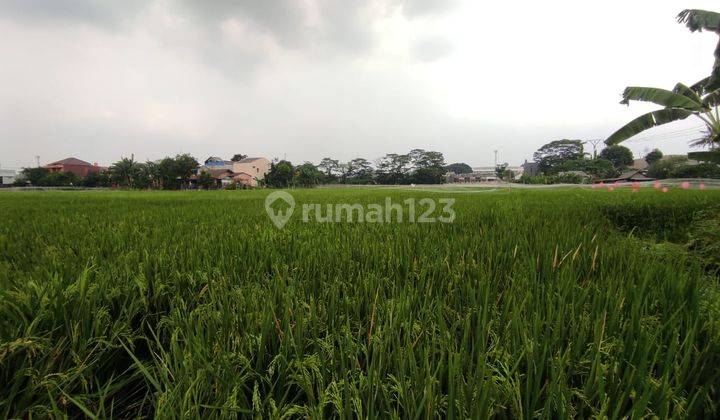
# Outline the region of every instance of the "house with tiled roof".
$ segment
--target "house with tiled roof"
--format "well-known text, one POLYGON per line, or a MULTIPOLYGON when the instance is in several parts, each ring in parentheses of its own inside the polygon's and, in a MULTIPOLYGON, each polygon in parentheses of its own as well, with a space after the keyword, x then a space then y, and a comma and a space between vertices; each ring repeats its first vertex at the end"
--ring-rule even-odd
POLYGON ((67 172, 72 173, 79 177, 83 178, 92 173, 98 173, 105 169, 101 167, 96 163, 92 164, 74 157, 72 157, 53 162, 42 167, 50 172, 67 172))

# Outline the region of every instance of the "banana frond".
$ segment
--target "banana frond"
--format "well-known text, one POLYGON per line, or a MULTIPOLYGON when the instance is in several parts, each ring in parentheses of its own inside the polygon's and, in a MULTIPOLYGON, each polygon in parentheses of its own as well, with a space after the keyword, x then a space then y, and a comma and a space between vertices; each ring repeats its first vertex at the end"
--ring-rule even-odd
POLYGON ((702 103, 691 99, 683 94, 677 93, 663 89, 646 87, 629 87, 624 90, 622 104, 629 104, 630 100, 650 102, 669 108, 681 108, 689 110, 698 111, 702 109, 702 103))
POLYGON ((709 76, 697 82, 691 86, 690 85, 690 89, 697 93, 699 95, 703 95, 706 91, 706 86, 710 83, 712 76, 709 76))
POLYGON ((622 142, 650 128, 676 121, 682 120, 696 114, 696 112, 680 108, 668 108, 649 113, 637 118, 624 126, 605 140, 606 145, 614 145, 622 142))
POLYGON ((692 32, 705 30, 717 32, 720 31, 720 13, 713 12, 695 9, 685 9, 677 17, 678 23, 684 23, 688 28, 692 32))
POLYGON ((708 109, 719 106, 720 104, 720 89, 713 91, 705 96, 702 101, 703 105, 706 109, 708 109))
POLYGON ((693 101, 697 103, 702 103, 702 99, 697 91, 692 88, 694 87, 688 87, 682 83, 678 83, 673 90, 673 93, 679 94, 687 97, 693 101))

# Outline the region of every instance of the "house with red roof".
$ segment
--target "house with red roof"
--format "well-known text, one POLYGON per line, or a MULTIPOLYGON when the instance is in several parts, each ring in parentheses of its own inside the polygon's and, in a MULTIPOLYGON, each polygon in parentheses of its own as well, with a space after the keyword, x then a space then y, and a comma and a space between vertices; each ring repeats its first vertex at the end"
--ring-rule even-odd
POLYGON ((101 167, 96 163, 92 164, 74 157, 70 157, 59 161, 54 162, 42 167, 50 172, 67 172, 72 173, 79 177, 84 178, 93 173, 98 173, 105 169, 101 167))

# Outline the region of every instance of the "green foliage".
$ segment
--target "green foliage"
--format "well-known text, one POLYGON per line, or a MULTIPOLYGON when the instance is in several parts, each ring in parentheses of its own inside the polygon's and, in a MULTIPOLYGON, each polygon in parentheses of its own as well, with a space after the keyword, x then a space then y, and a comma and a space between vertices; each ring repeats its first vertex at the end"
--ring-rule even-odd
POLYGON ((199 165, 198 161, 189 154, 176 155, 174 158, 168 157, 164 158, 155 166, 153 170, 157 175, 159 184, 165 189, 179 189, 192 174, 199 165))
POLYGON ((716 179, 720 178, 720 165, 715 163, 707 162, 696 164, 689 164, 687 158, 680 156, 675 156, 660 160, 649 166, 647 173, 651 177, 662 179, 669 178, 711 178, 716 179))
POLYGON ((456 174, 468 174, 473 172, 472 167, 465 163, 452 163, 454 164, 447 165, 443 168, 447 172, 452 172, 456 174))
POLYGON ((542 174, 534 176, 529 175, 524 173, 517 181, 518 183, 525 184, 535 185, 546 184, 551 184, 550 177, 542 174))
POLYGON ((697 152, 692 152, 688 153, 688 158, 691 159, 704 162, 707 162, 720 164, 720 150, 713 150, 709 151, 697 152))
POLYGON ((562 169, 562 165, 570 161, 584 158, 583 143, 581 140, 558 140, 544 145, 534 153, 534 160, 538 165, 541 172, 547 175, 555 174, 562 169))
POLYGON ((50 172, 43 177, 38 180, 37 186, 52 187, 58 187, 79 186, 82 184, 82 180, 74 174, 70 172, 50 172))
POLYGON ((508 174, 507 175, 509 165, 506 161, 505 163, 499 164, 497 165, 495 169, 495 173, 498 179, 504 179, 508 174))
POLYGON ((707 178, 720 179, 720 164, 706 162, 708 163, 702 163, 695 165, 680 165, 674 168, 670 175, 673 178, 707 178))
MULTIPOLYGON (((298 211, 282 231, 273 226, 262 208, 267 191, 189 193, 151 192, 43 193, 29 192, 0 194, 0 417, 7 418, 117 417, 122 418, 387 418, 718 418, 720 338, 713 330, 717 324, 717 281, 708 277, 705 263, 679 249, 662 258, 628 232, 612 230, 606 209, 617 207, 616 214, 636 212, 635 221, 681 220, 720 202, 718 191, 605 192, 575 189, 556 191, 519 190, 455 195, 457 218, 453 224, 304 224, 298 211)), ((295 190, 298 203, 383 202, 389 194, 394 202, 426 195, 398 189, 295 190)))
POLYGON ((627 167, 632 165, 634 161, 634 157, 630 149, 624 146, 618 145, 611 145, 604 148, 601 152, 599 157, 606 160, 611 162, 615 168, 621 170, 627 167))
POLYGON ((38 186, 41 184, 41 180, 45 177, 50 173, 47 169, 39 167, 33 168, 25 168, 20 171, 20 178, 34 186, 38 186))
POLYGON ((216 181, 210 173, 205 171, 201 171, 198 175, 197 179, 197 183, 198 187, 205 189, 210 189, 216 185, 216 181))
POLYGON ((588 183, 590 180, 588 176, 583 176, 582 174, 573 172, 562 172, 557 174, 549 176, 547 180, 549 184, 581 184, 588 183))
MULTIPOLYGON (((679 23, 684 23, 691 32, 702 31, 720 32, 720 13, 694 9, 685 9, 677 17, 679 23)), ((702 81, 700 91, 711 92, 720 89, 720 42, 715 51, 715 60, 710 77, 702 81)))
POLYGON ((673 174, 677 167, 687 164, 688 160, 686 157, 680 156, 673 156, 657 161, 648 167, 647 172, 648 176, 654 178, 663 179, 673 177, 673 174))
POLYGON ((271 188, 286 188, 292 185, 294 174, 294 169, 291 163, 285 160, 281 160, 276 162, 272 162, 270 170, 265 176, 265 185, 271 188))
POLYGON ((96 188, 101 187, 106 188, 111 186, 112 182, 111 177, 107 173, 103 172, 90 172, 88 176, 81 181, 81 185, 85 187, 92 188, 96 188))
POLYGON ((408 176, 412 168, 411 167, 412 159, 410 155, 388 154, 379 160, 376 172, 378 183, 391 185, 396 184, 409 184, 410 180, 408 176))
POLYGON ((688 240, 686 244, 687 248, 701 259, 708 269, 717 272, 720 268, 720 210, 715 209, 713 210, 706 210, 696 214, 695 219, 688 232, 688 240))
MULTIPOLYGON (((663 106, 663 109, 649 113, 635 119, 611 135, 605 142, 609 145, 614 145, 626 140, 650 128, 695 116, 702 120, 706 125, 706 131, 701 138, 695 140, 692 144, 705 146, 720 144, 720 116, 716 108, 720 102, 720 42, 715 51, 715 62, 710 76, 689 87, 679 83, 672 91, 662 89, 646 87, 629 87, 625 89, 621 103, 627 105, 631 101, 647 101, 663 106)), ((691 32, 707 30, 716 32, 720 31, 720 13, 694 9, 688 9, 683 11, 677 16, 678 22, 685 24, 691 32)))
POLYGON ((695 111, 676 108, 670 108, 651 112, 641 116, 632 121, 611 135, 605 142, 608 145, 615 145, 624 141, 646 130, 657 126, 666 124, 671 122, 683 120, 691 116, 696 115, 695 111))
POLYGON ((663 158, 663 154, 659 149, 655 149, 650 152, 644 157, 645 163, 646 161, 648 165, 651 165, 659 161, 663 158))
POLYGON ((581 158, 567 161, 558 167, 557 170, 562 172, 573 171, 578 171, 586 173, 595 179, 603 179, 615 177, 619 173, 612 163, 608 160, 599 157, 594 159, 581 158))
POLYGON ((317 185, 322 181, 323 177, 323 173, 319 170, 310 162, 305 162, 305 163, 295 168, 295 172, 292 181, 293 185, 303 187, 313 187, 317 185))

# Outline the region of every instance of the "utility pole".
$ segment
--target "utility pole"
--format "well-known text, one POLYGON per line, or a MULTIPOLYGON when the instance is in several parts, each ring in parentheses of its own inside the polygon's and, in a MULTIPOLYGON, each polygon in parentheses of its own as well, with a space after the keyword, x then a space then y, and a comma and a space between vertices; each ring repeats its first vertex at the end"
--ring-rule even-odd
POLYGON ((591 144, 593 147, 593 159, 597 158, 597 145, 603 142, 605 140, 601 139, 592 139, 594 140, 589 140, 582 143, 587 144, 591 144))
POLYGON ((498 165, 497 155, 498 151, 496 150, 494 150, 495 160, 495 167, 499 166, 498 165))

